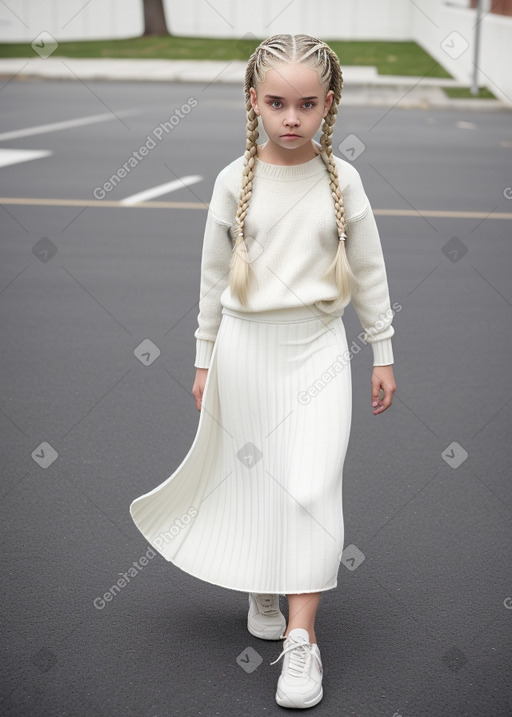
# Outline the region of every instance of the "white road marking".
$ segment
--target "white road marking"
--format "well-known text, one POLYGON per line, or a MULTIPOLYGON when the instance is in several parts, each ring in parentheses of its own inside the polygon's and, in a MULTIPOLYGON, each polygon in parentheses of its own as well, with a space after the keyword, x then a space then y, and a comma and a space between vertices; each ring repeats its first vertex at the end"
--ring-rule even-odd
POLYGON ((41 134, 58 131, 79 126, 109 121, 117 120, 119 116, 126 116, 136 114, 140 114, 143 110, 125 110, 127 111, 117 113, 118 117, 112 113, 107 113, 53 123, 0 133, 0 141, 41 134))
POLYGON ((196 183, 202 181, 203 177, 198 175, 189 175, 173 181, 160 185, 154 187, 139 193, 130 196, 120 201, 121 205, 132 205, 144 202, 146 201, 180 189, 182 188, 196 183))
POLYGON ((457 121, 456 123, 456 127, 463 129, 476 129, 476 124, 472 122, 466 121, 457 121))
POLYGON ((45 150, 21 150, 0 148, 0 167, 3 167, 19 163, 26 162, 51 155, 54 152, 45 150))

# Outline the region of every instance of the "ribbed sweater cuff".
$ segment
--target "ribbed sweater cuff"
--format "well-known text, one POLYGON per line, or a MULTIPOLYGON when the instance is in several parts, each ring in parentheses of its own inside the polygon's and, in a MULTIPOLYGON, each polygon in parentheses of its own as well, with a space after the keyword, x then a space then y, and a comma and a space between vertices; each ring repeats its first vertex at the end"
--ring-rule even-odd
POLYGON ((371 343, 373 350, 373 355, 374 359, 373 364, 375 366, 381 366, 393 364, 394 360, 391 337, 377 341, 371 343))
POLYGON ((194 364, 196 368, 209 368, 214 345, 213 341, 202 339, 196 339, 196 356, 194 364))

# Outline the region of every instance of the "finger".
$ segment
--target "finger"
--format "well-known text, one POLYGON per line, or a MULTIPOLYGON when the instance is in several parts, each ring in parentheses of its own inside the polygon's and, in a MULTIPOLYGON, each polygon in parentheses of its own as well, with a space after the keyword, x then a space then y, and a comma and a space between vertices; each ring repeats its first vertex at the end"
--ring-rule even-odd
POLYGON ((379 384, 379 387, 373 389, 372 392, 372 406, 376 407, 380 404, 383 399, 384 395, 384 391, 383 389, 379 384))
POLYGON ((391 389, 383 389, 383 396, 378 402, 377 408, 373 412, 374 415, 381 413, 391 406, 393 398, 394 391, 391 389))
POLYGON ((372 380, 372 405, 377 406, 380 399, 381 389, 381 380, 374 378, 372 380))

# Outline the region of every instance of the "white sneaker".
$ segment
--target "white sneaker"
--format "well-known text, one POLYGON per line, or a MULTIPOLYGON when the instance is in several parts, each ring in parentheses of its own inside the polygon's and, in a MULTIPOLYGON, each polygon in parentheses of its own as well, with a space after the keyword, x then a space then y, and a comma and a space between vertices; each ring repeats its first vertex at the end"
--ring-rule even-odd
POLYGON ((286 628, 286 620, 279 607, 279 595, 251 593, 249 593, 249 608, 247 624, 248 629, 251 634, 262 639, 273 640, 283 639, 286 628))
POLYGON ((309 643, 309 632, 302 628, 296 628, 290 631, 284 642, 283 650, 277 659, 270 664, 274 664, 284 655, 282 671, 277 684, 276 699, 277 704, 283 707, 299 709, 311 707, 319 703, 323 696, 322 681, 323 671, 319 648, 316 643, 309 643))

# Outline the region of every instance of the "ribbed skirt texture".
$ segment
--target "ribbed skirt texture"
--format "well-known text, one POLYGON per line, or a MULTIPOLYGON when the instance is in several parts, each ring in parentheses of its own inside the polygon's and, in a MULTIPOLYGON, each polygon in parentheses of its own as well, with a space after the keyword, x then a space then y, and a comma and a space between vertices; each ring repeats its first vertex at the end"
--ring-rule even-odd
POLYGON ((132 519, 150 544, 166 559, 193 576, 223 587, 248 592, 283 594, 324 591, 336 587, 344 536, 342 477, 351 424, 352 400, 351 372, 343 318, 331 316, 312 306, 248 313, 224 308, 207 376, 197 431, 189 452, 169 478, 148 493, 134 500, 130 507, 132 519))

